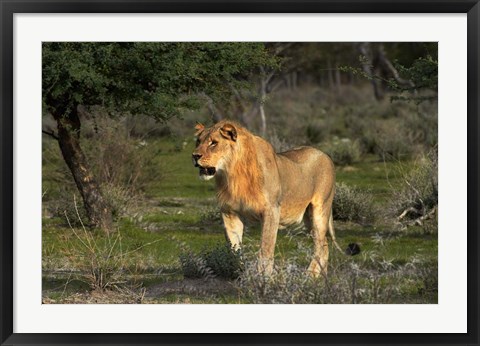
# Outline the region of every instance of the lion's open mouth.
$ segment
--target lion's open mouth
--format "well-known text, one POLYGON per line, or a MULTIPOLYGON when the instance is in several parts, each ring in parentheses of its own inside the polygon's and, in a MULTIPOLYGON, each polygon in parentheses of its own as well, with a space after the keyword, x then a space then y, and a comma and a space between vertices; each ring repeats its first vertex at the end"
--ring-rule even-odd
POLYGON ((199 175, 202 176, 202 175, 211 176, 215 175, 216 172, 216 168, 214 167, 201 167, 200 165, 199 170, 199 175))

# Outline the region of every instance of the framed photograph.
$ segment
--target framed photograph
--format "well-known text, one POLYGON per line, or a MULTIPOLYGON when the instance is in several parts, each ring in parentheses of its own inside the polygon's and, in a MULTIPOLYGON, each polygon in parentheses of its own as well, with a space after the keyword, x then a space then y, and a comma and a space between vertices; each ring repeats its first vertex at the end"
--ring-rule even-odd
POLYGON ((421 344, 478 345, 478 338, 478 186, 479 1, 332 1, 167 2, 103 1, 72 2, 64 1, 1 1, 1 209, 1 310, 0 339, 2 345, 35 344, 421 344))

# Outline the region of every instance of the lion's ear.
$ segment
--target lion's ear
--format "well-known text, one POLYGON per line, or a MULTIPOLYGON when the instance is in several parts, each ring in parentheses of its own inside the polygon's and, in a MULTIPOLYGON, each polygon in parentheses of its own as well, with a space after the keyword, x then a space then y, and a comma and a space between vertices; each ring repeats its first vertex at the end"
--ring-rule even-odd
POLYGON ((231 124, 226 124, 221 128, 220 129, 220 134, 224 137, 233 141, 236 141, 237 139, 237 131, 235 127, 231 124))
POLYGON ((196 129, 195 136, 197 136, 204 130, 205 126, 202 124, 197 122, 197 124, 195 126, 195 131, 196 129))

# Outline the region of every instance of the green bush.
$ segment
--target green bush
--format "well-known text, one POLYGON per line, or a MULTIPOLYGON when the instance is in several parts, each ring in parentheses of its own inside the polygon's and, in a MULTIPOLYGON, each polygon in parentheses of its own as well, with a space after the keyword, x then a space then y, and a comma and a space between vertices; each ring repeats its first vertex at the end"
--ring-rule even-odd
POLYGON ((200 216, 200 222, 202 225, 209 224, 218 224, 223 225, 223 222, 220 210, 217 206, 213 207, 209 207, 202 210, 200 216))
POLYGON ((201 255, 194 253, 190 250, 181 253, 179 257, 182 270, 182 272, 185 278, 203 278, 207 279, 215 277, 215 274, 211 268, 207 266, 206 261, 201 255))
POLYGON ((371 194, 354 187, 341 183, 336 184, 335 194, 333 202, 333 214, 334 220, 355 222, 361 224, 367 224, 374 221, 376 212, 373 203, 371 194))
POLYGON ((206 261, 207 266, 211 268, 214 273, 219 277, 230 280, 237 278, 241 272, 243 267, 243 263, 240 250, 236 250, 232 249, 230 244, 223 244, 225 245, 220 245, 210 250, 205 251, 203 255, 206 261))
POLYGON ((237 279, 243 269, 243 261, 240 250, 233 250, 228 242, 227 244, 220 244, 211 249, 205 249, 197 254, 191 251, 192 250, 183 251, 180 256, 180 261, 184 277, 191 278, 205 278, 218 277, 230 280, 237 279))

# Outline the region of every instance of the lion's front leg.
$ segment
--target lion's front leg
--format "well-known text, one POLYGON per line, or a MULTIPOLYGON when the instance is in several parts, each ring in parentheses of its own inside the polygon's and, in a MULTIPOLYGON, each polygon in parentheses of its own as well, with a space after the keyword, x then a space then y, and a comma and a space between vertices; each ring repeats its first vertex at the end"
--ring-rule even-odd
POLYGON ((222 213, 222 217, 224 222, 225 230, 225 235, 227 240, 231 245, 233 249, 238 250, 241 246, 244 226, 237 214, 231 213, 222 213))
POLYGON ((279 225, 280 211, 278 207, 277 208, 273 208, 265 212, 263 216, 262 225, 261 245, 260 249, 258 267, 259 272, 266 275, 271 275, 273 271, 274 259, 274 253, 278 229, 279 225))

